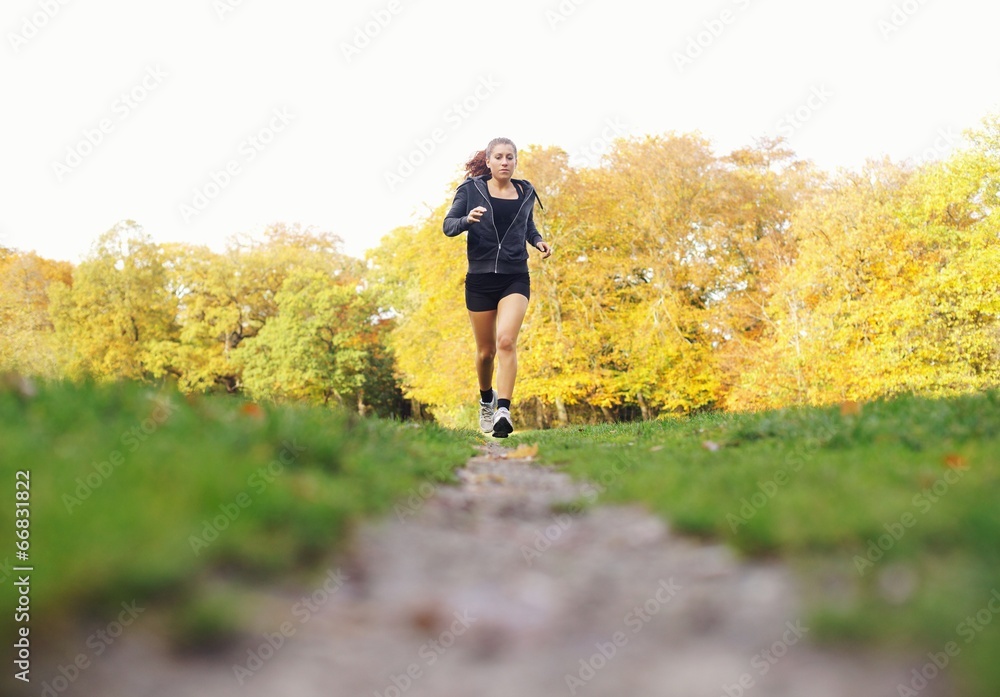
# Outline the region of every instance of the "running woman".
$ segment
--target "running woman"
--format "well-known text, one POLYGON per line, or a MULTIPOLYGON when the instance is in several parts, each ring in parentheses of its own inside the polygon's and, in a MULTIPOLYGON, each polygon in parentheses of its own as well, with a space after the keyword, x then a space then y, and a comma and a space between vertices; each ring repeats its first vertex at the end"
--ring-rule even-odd
POLYGON ((516 340, 528 307, 530 292, 526 242, 540 251, 544 260, 553 252, 539 233, 533 221, 533 207, 538 195, 528 181, 513 178, 517 162, 517 148, 509 138, 495 138, 465 164, 467 177, 457 189, 453 203, 443 222, 444 235, 451 237, 467 232, 468 271, 465 283, 466 303, 476 344, 475 364, 479 385, 480 428, 498 438, 505 438, 514 430, 510 410, 517 370, 516 340), (498 362, 496 391, 492 388, 495 358, 498 362))

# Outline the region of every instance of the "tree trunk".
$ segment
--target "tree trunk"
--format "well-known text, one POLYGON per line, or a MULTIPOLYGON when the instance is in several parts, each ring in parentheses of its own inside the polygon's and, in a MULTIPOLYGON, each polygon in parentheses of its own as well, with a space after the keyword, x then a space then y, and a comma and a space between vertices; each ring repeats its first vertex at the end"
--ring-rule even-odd
POLYGON ((563 426, 567 425, 569 420, 564 402, 562 398, 558 397, 555 400, 555 404, 558 423, 563 426))
POLYGON ((535 415, 536 427, 539 429, 545 429, 545 410, 544 405, 541 399, 537 398, 535 400, 535 415))
POLYGON ((650 413, 646 402, 642 393, 638 391, 637 396, 637 401, 639 405, 641 412, 643 421, 647 421, 650 420, 650 413))

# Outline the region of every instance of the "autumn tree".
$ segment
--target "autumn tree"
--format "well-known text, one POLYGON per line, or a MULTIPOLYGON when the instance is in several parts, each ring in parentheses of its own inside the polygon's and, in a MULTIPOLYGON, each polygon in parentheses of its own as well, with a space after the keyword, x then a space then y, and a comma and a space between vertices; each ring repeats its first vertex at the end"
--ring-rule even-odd
POLYGON ((72 278, 72 266, 68 263, 45 259, 32 252, 21 253, 11 249, 0 248, 0 372, 11 371, 50 378, 58 377, 60 346, 56 339, 49 306, 49 289, 55 285, 69 286, 72 278))
MULTIPOLYGON (((556 253, 546 261, 531 253, 532 299, 520 334, 516 419, 539 426, 600 419, 647 418, 719 408, 740 410, 870 399, 907 392, 946 395, 1000 386, 1000 211, 1000 116, 991 116, 967 135, 967 145, 942 161, 918 163, 872 160, 860 169, 827 174, 796 158, 783 141, 766 139, 720 156, 701 134, 668 134, 617 140, 599 165, 574 168, 560 147, 521 149, 518 174, 534 183, 544 207, 535 206, 535 222, 556 253)), ((393 230, 363 262, 345 255, 337 236, 296 225, 275 224, 254 237, 234 237, 222 251, 186 244, 156 244, 135 222, 125 221, 103 235, 78 267, 0 248, 0 369, 55 376, 174 381, 184 391, 245 391, 258 398, 342 405, 364 412, 401 414, 404 398, 451 426, 473 423, 475 406, 474 344, 464 304, 465 240, 445 238, 440 228, 454 191, 419 223, 393 230)))
POLYGON ((518 394, 520 404, 533 399, 535 425, 543 426, 553 423, 566 424, 569 420, 569 412, 575 408, 590 409, 590 397, 597 388, 599 367, 590 362, 599 350, 600 340, 593 328, 601 324, 588 317, 588 310, 600 307, 593 302, 602 290, 591 283, 580 283, 588 274, 579 266, 587 262, 581 233, 587 219, 582 210, 587 183, 569 166, 566 152, 557 148, 529 148, 522 149, 519 155, 519 174, 533 183, 543 203, 534 210, 535 221, 546 240, 556 249, 557 257, 543 261, 529 255, 532 290, 532 299, 520 334, 518 394), (584 325, 592 330, 583 333, 577 325, 582 313, 584 325))
POLYGON ((999 385, 1000 308, 995 291, 998 282, 997 221, 994 206, 1000 164, 997 123, 994 118, 970 135, 970 146, 943 161, 914 166, 886 161, 870 161, 860 172, 842 172, 792 220, 797 249, 794 262, 768 302, 769 329, 756 356, 726 400, 730 408, 771 408, 796 403, 820 404, 845 399, 869 399, 903 393, 947 395, 999 385))
MULTIPOLYGON (((761 173, 789 157, 772 143, 760 151, 754 164, 759 181, 749 183, 748 167, 715 157, 708 142, 697 136, 672 136, 618 141, 601 167, 573 169, 561 149, 524 148, 519 155, 519 174, 533 182, 545 205, 536 209, 536 223, 557 254, 543 262, 531 255, 532 298, 519 341, 518 405, 534 402, 534 421, 539 425, 579 418, 617 419, 633 410, 649 419, 665 411, 684 413, 713 406, 723 395, 727 375, 719 360, 719 345, 754 323, 739 316, 737 299, 752 292, 759 305, 768 253, 761 253, 762 240, 785 233, 789 202, 781 198, 773 179, 761 173)), ((461 301, 464 249, 440 234, 444 206, 422 225, 396 231, 373 256, 383 278, 390 279, 400 320, 394 336, 407 393, 450 413, 459 414, 474 381, 471 364, 472 343, 461 301), (454 259, 442 268, 441 259, 454 259)))
POLYGON ((395 319, 395 328, 389 338, 389 344, 396 358, 396 372, 404 396, 416 405, 427 405, 438 420, 449 425, 459 425, 472 416, 466 413, 477 390, 473 365, 474 344, 464 303, 464 278, 466 271, 464 239, 445 238, 441 230, 441 223, 451 201, 430 214, 421 225, 398 228, 382 239, 381 245, 369 255, 371 267, 367 275, 380 302, 380 313, 395 319))
POLYGON ((100 379, 147 379, 161 376, 177 334, 176 315, 177 302, 168 290, 162 252, 143 229, 132 221, 123 221, 101 236, 86 259, 73 270, 72 286, 51 285, 51 312, 65 372, 69 377, 89 376, 100 379))
POLYGON ((232 393, 241 388, 240 364, 233 360, 233 353, 244 340, 255 337, 278 310, 276 297, 291 272, 311 270, 334 277, 344 274, 357 277, 361 263, 342 253, 342 241, 334 234, 294 225, 276 224, 266 228, 259 237, 232 237, 224 251, 216 254, 207 248, 187 245, 164 245, 170 290, 177 299, 181 330, 168 371, 175 376, 181 389, 201 391, 220 388, 232 393))
POLYGON ((399 414, 400 395, 394 381, 392 356, 384 344, 390 322, 380 317, 371 293, 359 288, 357 277, 329 274, 311 268, 292 271, 275 297, 276 312, 255 336, 243 340, 236 352, 236 361, 243 368, 243 383, 251 396, 265 399, 296 400, 325 405, 333 403, 365 413, 371 409, 385 416, 399 414))

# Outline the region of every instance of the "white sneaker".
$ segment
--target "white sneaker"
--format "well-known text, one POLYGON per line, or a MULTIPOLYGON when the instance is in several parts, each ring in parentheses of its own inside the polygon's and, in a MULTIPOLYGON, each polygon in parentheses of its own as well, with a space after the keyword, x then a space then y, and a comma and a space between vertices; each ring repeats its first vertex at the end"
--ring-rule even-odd
POLYGON ((492 390, 492 400, 488 403, 480 402, 479 420, 481 430, 485 433, 491 433, 494 429, 494 415, 497 405, 497 394, 495 390, 492 390))
POLYGON ((499 438, 505 438, 514 431, 509 410, 501 407, 494 412, 492 426, 493 436, 499 438))

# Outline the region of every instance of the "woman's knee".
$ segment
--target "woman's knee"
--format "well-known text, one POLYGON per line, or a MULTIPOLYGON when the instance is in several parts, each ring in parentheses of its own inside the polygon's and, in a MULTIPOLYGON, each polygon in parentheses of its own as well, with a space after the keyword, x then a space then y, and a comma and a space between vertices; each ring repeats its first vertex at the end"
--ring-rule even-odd
POLYGON ((511 352, 515 350, 516 346, 516 335, 510 335, 502 334, 498 336, 497 345, 497 350, 503 352, 511 352))
POLYGON ((489 361, 494 359, 497 352, 497 347, 494 346, 477 347, 477 357, 482 361, 489 361))

